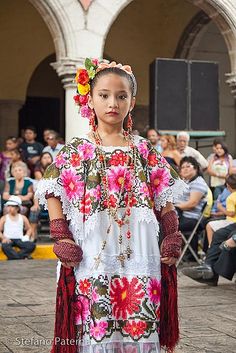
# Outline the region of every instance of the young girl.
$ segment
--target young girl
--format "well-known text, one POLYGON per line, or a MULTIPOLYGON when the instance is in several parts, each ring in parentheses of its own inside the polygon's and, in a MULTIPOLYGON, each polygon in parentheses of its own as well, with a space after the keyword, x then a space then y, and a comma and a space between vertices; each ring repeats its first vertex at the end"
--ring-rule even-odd
POLYGON ((176 216, 172 205, 174 189, 181 193, 185 187, 170 168, 166 161, 146 139, 131 134, 132 123, 131 112, 135 104, 136 82, 130 67, 114 63, 107 64, 85 59, 85 69, 79 69, 76 78, 78 85, 78 93, 75 99, 81 107, 81 115, 89 117, 92 131, 86 135, 74 138, 61 151, 40 182, 37 191, 41 204, 47 204, 51 221, 50 226, 51 235, 55 240, 54 251, 60 260, 60 277, 58 281, 55 334, 53 352, 108 353, 160 353, 160 344, 172 350, 178 339, 178 332, 176 298, 176 271, 175 264, 180 252, 181 240, 176 216), (158 247, 159 223, 161 223, 164 239, 161 245, 161 255, 158 247), (67 351, 63 339, 69 338, 67 351), (72 343, 71 338, 76 338, 76 343, 72 343), (165 288, 161 291, 161 281, 165 288))

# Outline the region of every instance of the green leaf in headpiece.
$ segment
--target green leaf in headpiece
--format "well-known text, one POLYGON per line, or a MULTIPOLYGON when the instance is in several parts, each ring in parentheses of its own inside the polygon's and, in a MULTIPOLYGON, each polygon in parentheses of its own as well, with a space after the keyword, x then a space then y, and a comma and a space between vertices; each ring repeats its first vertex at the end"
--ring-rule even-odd
POLYGON ((91 68, 91 65, 93 68, 94 65, 91 60, 90 58, 86 58, 85 61, 85 67, 87 71, 88 69, 88 72, 91 68))

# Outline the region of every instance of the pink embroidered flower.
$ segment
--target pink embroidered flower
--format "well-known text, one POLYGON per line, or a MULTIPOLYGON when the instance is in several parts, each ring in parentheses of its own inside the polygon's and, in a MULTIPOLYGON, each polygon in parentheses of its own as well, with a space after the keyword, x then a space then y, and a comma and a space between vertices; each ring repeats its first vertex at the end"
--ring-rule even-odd
POLYGON ((97 185, 96 188, 92 189, 91 192, 92 196, 94 197, 96 201, 100 200, 101 196, 101 186, 99 185, 97 185))
POLYGON ((149 152, 147 142, 145 141, 140 142, 137 146, 137 147, 141 156, 145 159, 149 158, 148 157, 149 152))
POLYGON ((156 304, 160 303, 161 288, 161 284, 160 283, 156 278, 154 278, 150 280, 147 287, 147 291, 149 296, 150 301, 156 304))
POLYGON ((119 192, 121 187, 124 181, 124 188, 127 190, 131 185, 131 175, 129 171, 124 167, 120 166, 116 167, 111 167, 109 171, 108 172, 108 177, 109 189, 112 191, 119 192))
POLYGON ((79 289, 82 294, 87 295, 89 294, 89 289, 90 291, 91 284, 88 279, 83 279, 85 280, 80 280, 79 283, 79 289))
POLYGON ((142 193, 145 197, 149 196, 149 189, 146 183, 144 182, 142 182, 141 185, 140 189, 141 195, 142 193))
POLYGON ((104 321, 98 321, 100 322, 96 322, 93 326, 93 323, 90 327, 90 333, 95 339, 100 340, 106 334, 106 330, 108 326, 108 323, 104 321))
POLYGON ((55 164, 57 168, 59 168, 66 164, 67 163, 67 159, 68 157, 66 153, 61 153, 59 152, 56 157, 55 160, 55 164))
POLYGON ((132 338, 138 338, 144 334, 147 327, 147 326, 146 322, 142 321, 128 321, 124 327, 124 331, 129 334, 132 338))
POLYGON ((89 104, 86 104, 80 108, 80 113, 82 117, 86 118, 90 119, 89 118, 91 114, 91 110, 88 105, 89 104))
POLYGON ((94 303, 98 301, 99 297, 99 294, 98 296, 97 292, 95 287, 92 292, 92 302, 94 303))
POLYGON ((78 325, 79 325, 85 322, 87 319, 90 313, 89 306, 89 299, 84 296, 80 295, 79 295, 75 304, 75 324, 78 325))
POLYGON ((93 159, 94 157, 95 146, 92 144, 88 142, 84 142, 84 143, 79 145, 77 148, 80 154, 82 159, 85 160, 93 159))
POLYGON ((169 186, 169 182, 170 178, 169 171, 164 168, 160 168, 153 170, 150 177, 151 181, 151 186, 153 190, 154 194, 158 195, 163 189, 169 186))
POLYGON ((84 181, 81 181, 81 176, 76 174, 76 172, 72 169, 68 169, 70 170, 63 170, 61 174, 61 178, 63 186, 70 201, 71 200, 75 200, 78 196, 80 199, 83 195, 84 191, 84 181))

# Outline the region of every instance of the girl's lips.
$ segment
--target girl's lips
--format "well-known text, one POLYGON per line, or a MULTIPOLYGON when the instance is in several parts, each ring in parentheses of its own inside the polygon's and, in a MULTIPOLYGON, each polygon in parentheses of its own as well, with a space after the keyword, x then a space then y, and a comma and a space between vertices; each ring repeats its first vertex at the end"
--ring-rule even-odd
POLYGON ((108 115, 118 115, 118 112, 114 111, 110 111, 110 112, 105 113, 108 115))

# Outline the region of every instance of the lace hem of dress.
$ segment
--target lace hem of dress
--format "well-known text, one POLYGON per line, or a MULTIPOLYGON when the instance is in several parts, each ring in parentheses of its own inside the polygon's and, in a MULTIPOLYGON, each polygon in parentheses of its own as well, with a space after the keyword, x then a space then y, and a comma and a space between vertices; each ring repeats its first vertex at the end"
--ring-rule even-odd
POLYGON ((160 348, 159 343, 148 342, 142 343, 126 342, 119 343, 121 342, 113 342, 111 343, 106 343, 91 345, 80 346, 79 344, 78 348, 77 353, 160 353, 160 348))
POLYGON ((160 256, 150 255, 147 257, 140 255, 135 254, 135 256, 129 260, 125 261, 124 267, 122 267, 117 257, 119 255, 111 255, 105 254, 101 256, 101 260, 100 265, 96 269, 94 257, 87 257, 83 259, 83 260, 77 268, 75 268, 75 274, 77 281, 86 278, 91 275, 91 270, 94 276, 101 274, 105 274, 111 276, 115 274, 136 275, 141 275, 159 277, 161 276, 160 267, 160 256))
POLYGON ((173 185, 159 194, 158 197, 155 197, 154 200, 156 210, 158 210, 158 212, 161 208, 166 206, 167 202, 175 203, 178 201, 179 197, 183 195, 183 193, 187 191, 188 187, 188 186, 183 180, 179 179, 177 179, 173 185))
MULTIPOLYGON (((109 218, 106 210, 100 211, 96 211, 89 219, 84 222, 84 218, 82 213, 69 201, 64 189, 61 185, 59 185, 56 178, 55 179, 51 178, 52 179, 42 179, 39 183, 35 194, 38 199, 40 204, 44 206, 45 209, 48 209, 47 204, 46 193, 52 193, 56 196, 59 196, 62 203, 63 212, 69 222, 70 220, 70 229, 72 232, 76 241, 85 240, 89 233, 95 229, 99 225, 102 229, 108 226, 109 218)), ((138 222, 153 223, 157 235, 159 231, 159 226, 154 213, 153 210, 147 207, 133 207, 131 213, 130 222, 131 226, 138 222)))

